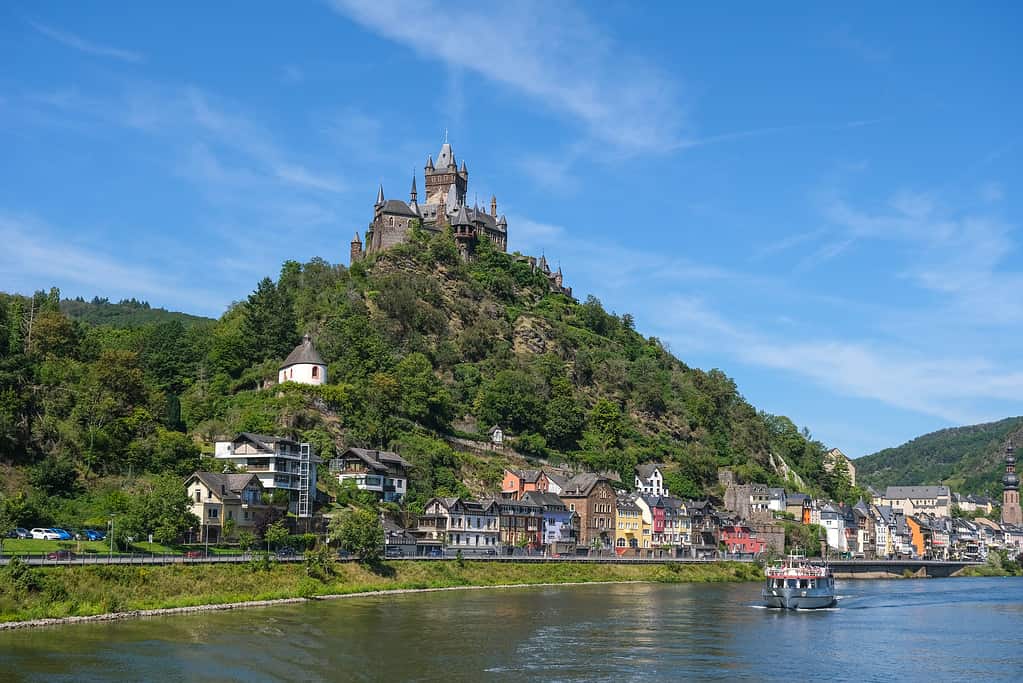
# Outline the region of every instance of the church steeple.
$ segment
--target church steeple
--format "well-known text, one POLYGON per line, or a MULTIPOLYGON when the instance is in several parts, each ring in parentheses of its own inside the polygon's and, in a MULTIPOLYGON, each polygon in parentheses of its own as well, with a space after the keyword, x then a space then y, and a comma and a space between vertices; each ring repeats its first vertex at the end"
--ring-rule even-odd
POLYGON ((1015 470, 1016 460, 1012 440, 1006 445, 1005 456, 1005 473, 1003 477, 1003 501, 1001 515, 1002 524, 1009 524, 1018 526, 1023 525, 1023 512, 1020 507, 1019 496, 1019 477, 1015 470))
POLYGON ((410 208, 414 213, 419 214, 417 199, 417 194, 416 179, 415 174, 413 171, 412 180, 410 194, 410 208))

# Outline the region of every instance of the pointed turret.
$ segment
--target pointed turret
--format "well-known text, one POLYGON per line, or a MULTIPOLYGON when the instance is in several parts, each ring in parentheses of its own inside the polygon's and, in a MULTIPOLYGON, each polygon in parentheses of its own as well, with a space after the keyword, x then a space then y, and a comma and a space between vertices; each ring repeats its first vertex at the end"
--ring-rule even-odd
POLYGON ((497 225, 502 228, 507 229, 507 221, 505 216, 501 215, 497 220, 497 225))
POLYGON ((466 209, 464 206, 460 206, 452 222, 452 227, 468 226, 472 225, 466 209))
POLYGON ((419 215, 419 210, 417 200, 417 190, 415 173, 413 171, 410 193, 410 200, 409 204, 410 208, 415 214, 419 215))
POLYGON ((491 210, 490 215, 495 218, 497 217, 497 204, 496 195, 492 195, 490 204, 491 210))
POLYGON ((354 263, 357 261, 361 260, 363 253, 363 246, 358 232, 356 231, 350 245, 350 264, 354 263))
POLYGON ((432 157, 432 155, 428 155, 428 161, 425 167, 425 171, 432 173, 435 169, 432 157))
POLYGON ((382 189, 382 184, 380 184, 377 197, 376 204, 378 206, 383 205, 385 201, 383 187, 382 189))
POLYGON ((468 173, 466 163, 463 159, 459 173, 463 178, 467 178, 468 173))
POLYGON ((457 168, 455 156, 451 145, 445 141, 438 155, 437 166, 443 169, 453 171, 457 168))

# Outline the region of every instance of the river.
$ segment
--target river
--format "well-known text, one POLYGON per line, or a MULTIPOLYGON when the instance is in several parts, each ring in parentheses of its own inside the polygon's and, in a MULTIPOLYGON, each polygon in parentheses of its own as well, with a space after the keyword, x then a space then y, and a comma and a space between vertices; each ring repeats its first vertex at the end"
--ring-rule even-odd
POLYGON ((838 582, 839 607, 815 612, 782 612, 758 607, 759 584, 639 584, 500 589, 369 597, 243 610, 0 632, 0 678, 6 681, 271 681, 294 680, 357 681, 674 681, 683 679, 880 681, 899 680, 1019 680, 1023 631, 1023 579, 972 578, 838 582))

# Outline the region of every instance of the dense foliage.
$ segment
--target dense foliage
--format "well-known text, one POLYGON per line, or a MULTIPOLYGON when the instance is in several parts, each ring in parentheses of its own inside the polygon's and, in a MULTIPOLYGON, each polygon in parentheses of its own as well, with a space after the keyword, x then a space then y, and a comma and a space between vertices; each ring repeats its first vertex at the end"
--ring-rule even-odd
MULTIPOLYGON (((0 463, 0 490, 9 506, 20 492, 25 520, 40 524, 74 514, 97 516, 115 511, 105 496, 129 490, 161 473, 182 476, 202 466, 199 452, 214 439, 242 431, 288 434, 312 442, 326 459, 344 445, 397 449, 416 466, 408 500, 413 510, 434 494, 463 495, 495 489, 501 477, 501 456, 482 458, 453 450, 444 437, 455 433, 483 438, 490 425, 501 424, 518 452, 531 458, 621 473, 628 483, 635 464, 654 460, 668 463, 669 484, 680 494, 694 497, 715 493, 717 467, 730 465, 743 480, 790 486, 769 462, 785 462, 813 491, 852 496, 822 470, 824 447, 787 419, 754 410, 723 371, 692 369, 671 355, 658 339, 637 334, 631 316, 611 314, 593 296, 580 303, 549 290, 547 279, 522 259, 483 247, 472 264, 459 260, 450 234, 429 238, 417 232, 410 243, 348 268, 317 259, 305 264, 286 262, 276 282, 266 277, 246 300, 235 304, 217 321, 181 320, 168 313, 150 322, 92 315, 95 324, 69 318, 56 290, 27 297, 0 294, 0 463), (318 387, 274 384, 278 363, 308 331, 329 366, 330 384, 318 387)), ((115 305, 153 312, 135 301, 115 305)), ((113 304, 89 303, 100 312, 113 304)))
POLYGON ((208 318, 151 307, 149 303, 132 298, 113 303, 105 298, 95 297, 88 302, 81 297, 60 301, 60 310, 72 319, 95 325, 108 325, 120 327, 134 327, 150 324, 175 320, 186 326, 212 321, 208 318))
POLYGON ((1007 440, 1014 437, 1018 445, 1023 439, 1023 417, 1014 417, 995 422, 941 430, 918 437, 900 446, 883 450, 856 460, 858 481, 882 489, 889 485, 945 484, 960 492, 1001 496, 1001 479, 1004 473, 1004 450, 1007 440))

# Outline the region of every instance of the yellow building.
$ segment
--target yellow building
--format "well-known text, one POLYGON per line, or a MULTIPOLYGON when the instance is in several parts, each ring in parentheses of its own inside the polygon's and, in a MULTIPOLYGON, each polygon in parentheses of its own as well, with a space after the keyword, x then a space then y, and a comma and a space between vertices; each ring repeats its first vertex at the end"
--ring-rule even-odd
POLYGON ((617 554, 621 555, 630 551, 637 553, 642 548, 649 548, 650 534, 647 526, 645 538, 642 511, 631 496, 620 496, 616 502, 616 515, 617 525, 615 531, 615 549, 617 554))

